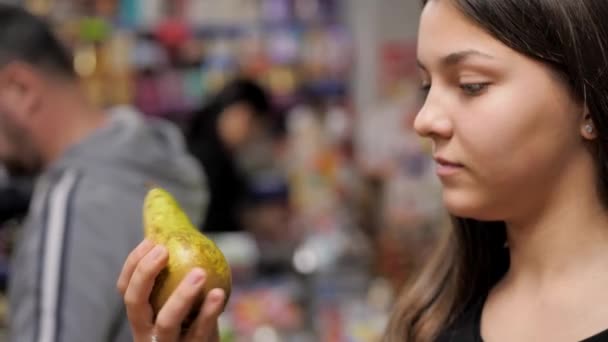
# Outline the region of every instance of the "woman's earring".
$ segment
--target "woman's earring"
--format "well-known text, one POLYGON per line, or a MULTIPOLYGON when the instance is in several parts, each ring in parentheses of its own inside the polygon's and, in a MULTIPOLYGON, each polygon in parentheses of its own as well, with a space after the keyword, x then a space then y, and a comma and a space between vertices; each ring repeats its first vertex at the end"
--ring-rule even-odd
POLYGON ((583 137, 588 140, 594 140, 596 137, 596 133, 595 128, 592 122, 589 122, 584 125, 582 133, 583 137))

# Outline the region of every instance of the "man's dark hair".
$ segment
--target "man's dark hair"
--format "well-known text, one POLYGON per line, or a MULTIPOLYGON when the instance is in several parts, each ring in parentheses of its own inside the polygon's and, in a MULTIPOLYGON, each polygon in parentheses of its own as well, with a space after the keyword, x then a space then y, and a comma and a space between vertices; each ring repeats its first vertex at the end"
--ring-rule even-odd
POLYGON ((49 25, 45 20, 30 13, 18 6, 0 4, 0 67, 15 61, 26 63, 42 71, 58 76, 72 78, 76 77, 73 67, 71 54, 53 33, 49 25))

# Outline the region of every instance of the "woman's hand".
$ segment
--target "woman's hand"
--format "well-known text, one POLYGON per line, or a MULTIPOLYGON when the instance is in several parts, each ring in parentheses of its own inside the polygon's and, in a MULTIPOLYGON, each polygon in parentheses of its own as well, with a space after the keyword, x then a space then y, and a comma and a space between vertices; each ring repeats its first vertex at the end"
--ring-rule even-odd
POLYGON ((194 269, 187 275, 167 301, 160 311, 155 320, 149 299, 156 277, 166 265, 168 258, 167 250, 159 245, 155 246, 152 242, 145 240, 130 253, 126 260, 121 273, 117 282, 117 286, 124 300, 128 317, 135 342, 195 342, 219 342, 218 324, 217 320, 222 310, 225 296, 224 291, 220 289, 215 289, 209 292, 202 305, 198 316, 188 331, 180 337, 182 323, 189 313, 197 295, 204 285, 206 276, 203 269, 194 269))

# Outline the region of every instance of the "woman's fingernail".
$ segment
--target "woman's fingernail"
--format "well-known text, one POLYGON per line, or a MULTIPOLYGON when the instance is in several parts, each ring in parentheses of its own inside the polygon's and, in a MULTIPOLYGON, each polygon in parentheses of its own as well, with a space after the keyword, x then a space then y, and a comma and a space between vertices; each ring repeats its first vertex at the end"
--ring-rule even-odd
POLYGON ((214 292, 214 294, 212 300, 217 303, 222 301, 223 299, 223 292, 217 289, 216 289, 212 291, 214 292))
POLYGON ((197 285, 203 280, 204 276, 204 272, 200 269, 195 269, 191 271, 188 276, 188 282, 193 285, 197 285))
POLYGON ((155 246, 151 253, 152 253, 152 258, 155 260, 159 259, 162 256, 164 252, 164 247, 160 245, 156 245, 158 246, 155 246))

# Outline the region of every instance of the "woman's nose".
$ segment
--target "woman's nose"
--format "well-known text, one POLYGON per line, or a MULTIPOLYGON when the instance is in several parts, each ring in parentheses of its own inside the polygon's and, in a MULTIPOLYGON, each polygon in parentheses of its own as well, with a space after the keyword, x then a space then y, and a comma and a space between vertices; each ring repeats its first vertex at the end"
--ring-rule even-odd
POLYGON ((452 126, 452 122, 449 113, 439 99, 431 93, 429 93, 417 115, 414 121, 414 129, 421 137, 438 138, 447 139, 451 137, 453 131, 452 126))

